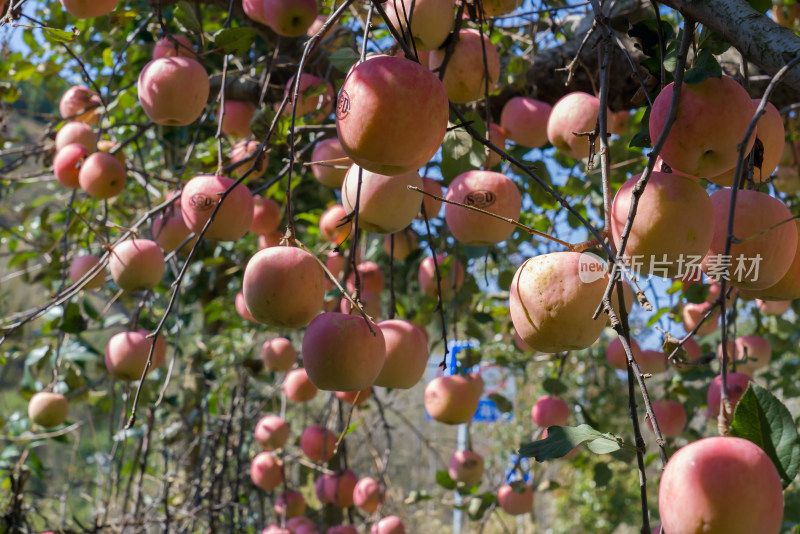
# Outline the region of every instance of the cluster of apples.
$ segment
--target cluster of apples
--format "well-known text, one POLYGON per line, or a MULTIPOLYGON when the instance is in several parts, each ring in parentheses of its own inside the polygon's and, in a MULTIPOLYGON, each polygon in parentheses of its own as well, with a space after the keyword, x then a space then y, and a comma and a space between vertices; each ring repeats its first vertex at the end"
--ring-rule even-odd
MULTIPOLYGON (((675 276, 681 267, 680 258, 703 257, 702 267, 708 273, 715 273, 713 258, 724 253, 731 189, 723 187, 709 196, 696 178, 705 177, 721 186, 729 185, 737 157, 737 145, 742 139, 757 105, 740 85, 730 78, 708 78, 700 84, 684 85, 677 117, 661 154, 662 160, 673 172, 653 172, 639 204, 625 252, 626 257, 644 257, 643 272, 664 276, 675 276), (727 113, 731 120, 724 132, 717 131, 719 113, 727 113), (654 259, 664 266, 663 270, 650 269, 654 259)), ((530 259, 518 270, 512 283, 511 312, 516 330, 529 346, 544 353, 589 347, 597 340, 604 324, 590 319, 607 283, 603 278, 587 283, 580 281, 579 268, 589 260, 574 252, 558 252, 530 259)), ((793 216, 780 200, 758 190, 742 190, 738 192, 733 232, 739 239, 756 236, 732 245, 731 256, 764 259, 757 270, 727 268, 726 274, 734 285, 750 298, 789 300, 800 297, 800 260, 797 256, 798 231, 795 222, 782 225, 793 216)), ((784 145, 784 128, 776 109, 768 103, 766 114, 758 121, 757 132, 750 141, 751 147, 757 136, 764 149, 762 170, 765 177, 775 169, 784 145)), ((612 236, 619 245, 638 175, 626 182, 617 193, 612 206, 612 236)), ((650 135, 656 140, 663 128, 672 95, 672 86, 666 86, 655 100, 650 119, 650 135)), ((588 115, 592 119, 582 126, 572 125, 571 132, 593 130, 597 106, 585 104, 570 116, 588 115)), ((575 155, 574 147, 562 147, 559 140, 550 134, 550 126, 560 105, 574 93, 555 105, 547 124, 549 140, 565 153, 575 155)), ((587 144, 582 138, 571 136, 572 140, 587 144)))
POLYGON ((56 153, 53 162, 53 171, 56 178, 61 185, 72 189, 81 188, 91 197, 97 199, 107 199, 121 194, 126 182, 126 163, 124 155, 120 150, 113 155, 109 153, 115 148, 115 142, 108 140, 98 140, 99 134, 91 128, 99 119, 102 113, 102 102, 98 94, 85 86, 73 86, 63 94, 59 104, 60 115, 67 121, 57 133, 55 140, 56 153))
MULTIPOLYGON (((379 482, 370 477, 359 478, 350 468, 330 473, 319 475, 315 484, 316 495, 320 502, 342 508, 356 506, 368 514, 375 513, 385 500, 385 490, 379 482)), ((252 459, 250 472, 252 481, 259 488, 270 491, 285 483, 283 462, 280 458, 290 438, 289 424, 277 415, 270 414, 263 417, 256 426, 253 437, 263 450, 252 459)), ((299 447, 305 457, 312 462, 327 463, 335 454, 337 435, 322 425, 310 425, 303 430, 299 439, 299 447)), ((274 510, 279 517, 286 515, 286 529, 292 532, 318 532, 315 525, 303 515, 306 509, 305 500, 301 493, 286 488, 274 501, 274 510)), ((374 524, 372 532, 400 534, 405 532, 402 521, 395 516, 387 516, 374 524)), ((329 528, 326 532, 357 532, 354 527, 343 525, 329 528)), ((269 525, 264 532, 283 532, 278 525, 269 525)))

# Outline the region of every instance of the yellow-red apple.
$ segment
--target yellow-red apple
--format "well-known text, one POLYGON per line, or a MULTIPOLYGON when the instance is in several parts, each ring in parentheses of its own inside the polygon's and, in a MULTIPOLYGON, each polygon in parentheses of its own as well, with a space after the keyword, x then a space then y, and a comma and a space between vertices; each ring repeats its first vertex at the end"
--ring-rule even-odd
POLYGON ((44 427, 54 427, 62 424, 67 420, 69 406, 67 398, 61 394, 45 391, 41 391, 34 394, 29 401, 27 410, 29 418, 35 423, 44 427))
POLYGON ((357 198, 358 200, 358 227, 367 231, 385 234, 397 232, 407 227, 419 212, 422 202, 421 194, 408 189, 408 186, 423 187, 422 179, 416 171, 390 176, 374 173, 354 165, 348 170, 343 182, 341 192, 342 204, 348 213, 355 211, 357 198), (358 194, 359 173, 362 174, 360 196, 358 194))
MULTIPOLYGON (((471 102, 488 96, 487 92, 492 92, 499 78, 500 68, 500 62, 497 50, 487 35, 483 35, 475 28, 460 29, 454 49, 447 63, 443 81, 449 99, 455 103, 462 104, 471 102)), ((444 62, 445 50, 435 49, 430 52, 429 61, 429 66, 432 71, 437 72, 444 62)))
POLYGON ((115 379, 127 381, 141 380, 151 348, 153 346, 153 356, 148 373, 161 366, 165 360, 167 347, 164 338, 160 335, 154 339, 149 337, 150 332, 143 329, 135 331, 121 332, 111 337, 107 344, 105 354, 105 363, 108 370, 115 379))
POLYGON ((596 125, 600 103, 598 98, 583 92, 573 92, 564 96, 554 105, 548 118, 546 131, 548 140, 562 153, 567 156, 576 159, 588 158, 590 151, 590 145, 587 137, 575 135, 579 133, 592 132, 596 125))
POLYGON ((154 288, 162 279, 166 266, 163 253, 156 242, 146 239, 131 239, 120 242, 114 246, 109 257, 109 269, 113 279, 120 288, 127 291, 140 291, 154 288))

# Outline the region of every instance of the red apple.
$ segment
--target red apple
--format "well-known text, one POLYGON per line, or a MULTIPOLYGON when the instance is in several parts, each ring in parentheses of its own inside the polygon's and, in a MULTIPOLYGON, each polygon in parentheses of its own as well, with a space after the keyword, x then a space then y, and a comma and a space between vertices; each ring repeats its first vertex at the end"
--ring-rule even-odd
POLYGON ((287 490, 276 497, 273 507, 274 511, 279 517, 284 515, 287 519, 300 516, 306 511, 306 503, 302 493, 295 491, 287 490))
POLYGON ((411 172, 426 164, 438 150, 446 132, 449 113, 449 103, 444 86, 430 70, 408 59, 388 56, 376 56, 356 65, 349 73, 340 92, 337 108, 337 130, 342 146, 353 162, 367 170, 385 175, 398 175, 411 172))
POLYGON ((70 15, 80 19, 86 19, 104 16, 112 12, 117 6, 118 0, 60 0, 63 7, 70 15))
POLYGON ((797 223, 777 224, 791 219, 793 215, 781 201, 764 193, 751 190, 742 190, 738 192, 733 224, 733 236, 746 241, 731 244, 730 250, 729 267, 725 269, 725 246, 731 197, 731 189, 723 188, 711 195, 715 221, 714 235, 707 255, 703 262, 703 270, 713 279, 724 273, 730 277, 730 284, 741 289, 757 290, 768 288, 780 281, 793 263, 798 245, 798 228, 797 223))
POLYGON ((292 401, 300 403, 307 402, 313 399, 317 394, 318 390, 310 380, 304 368, 300 368, 289 371, 286 375, 283 386, 284 391, 287 397, 292 401))
POLYGON ((276 415, 267 415, 259 420, 254 431, 254 436, 261 448, 267 451, 272 451, 284 447, 289 437, 289 427, 283 419, 276 415))
MULTIPOLYGON (((747 388, 748 384, 752 380, 750 376, 746 374, 738 372, 731 372, 727 374, 727 390, 732 409, 734 409, 739 400, 747 388)), ((707 397, 708 413, 710 417, 716 418, 720 411, 722 383, 722 379, 721 375, 717 375, 713 380, 710 385, 707 392, 707 397)))
MULTIPOLYGON (((360 296, 361 304, 366 314, 375 320, 381 316, 381 305, 379 296, 368 290, 362 290, 360 296)), ((353 311, 353 307, 350 301, 345 298, 341 298, 339 305, 339 311, 344 314, 350 315, 351 314, 360 316, 360 311, 353 311)), ((333 311, 334 308, 327 311, 333 311)))
MULTIPOLYGON (((335 98, 333 86, 328 82, 316 76, 306 73, 301 74, 299 89, 299 100, 296 107, 296 118, 313 113, 312 117, 317 121, 321 121, 333 111, 333 105, 335 98), (318 88, 323 85, 325 89, 321 92, 318 88)), ((294 86, 295 78, 293 75, 287 83, 284 93, 294 94, 294 86)), ((291 96, 286 108, 286 113, 290 115, 292 108, 291 96)))
MULTIPOLYGON (((327 478, 323 485, 324 501, 340 508, 346 508, 354 505, 354 493, 355 487, 358 481, 358 476, 352 471, 348 469, 332 475, 322 475, 327 478)), ((358 534, 354 527, 352 532, 358 534)))
POLYGON ((59 111, 62 118, 83 122, 89 125, 96 123, 102 114, 102 101, 99 95, 87 87, 81 86, 73 86, 62 95, 59 105, 59 111))
POLYGON ((250 127, 250 123, 256 111, 255 105, 249 102, 233 100, 226 100, 224 106, 224 113, 218 113, 218 121, 221 114, 222 116, 222 133, 235 138, 248 138, 251 134, 250 127))
MULTIPOLYGON (((502 174, 490 171, 469 171, 457 176, 448 187, 446 199, 478 208, 515 221, 519 218, 521 209, 521 197, 518 187, 513 181, 502 174)), ((509 239, 515 228, 512 224, 453 204, 448 204, 444 207, 447 224, 455 239, 467 245, 474 246, 492 245, 509 239)))
POLYGON ((360 391, 339 391, 335 392, 336 398, 351 405, 359 406, 365 402, 369 398, 373 388, 371 386, 360 391))
POLYGON ((210 218, 224 191, 233 188, 220 207, 204 235, 208 239, 222 241, 235 241, 244 236, 251 226, 254 214, 254 202, 252 194, 247 187, 242 184, 235 185, 234 179, 221 176, 205 175, 197 175, 185 184, 181 198, 181 209, 186 226, 198 236, 210 218))
POLYGON ((322 308, 325 292, 325 275, 317 260, 309 253, 297 247, 277 246, 259 251, 251 258, 246 267, 243 279, 243 289, 247 307, 256 320, 264 324, 289 328, 299 328, 308 324, 322 308))
POLYGON ((315 317, 308 326, 304 335, 302 352, 304 365, 309 377, 317 388, 330 391, 360 391, 373 384, 380 373, 386 359, 386 346, 381 329, 374 323, 368 324, 362 317, 332 312, 328 312, 315 317))
POLYGON ((413 41, 412 50, 421 51, 435 50, 441 46, 450 33, 453 24, 454 14, 454 0, 415 0, 415 2, 405 1, 391 1, 384 4, 389 21, 401 34, 407 31, 410 22, 410 34, 413 41))
POLYGON ((385 362, 374 384, 382 387, 404 389, 409 389, 416 385, 422 377, 426 368, 429 354, 426 339, 419 328, 409 321, 397 319, 380 321, 377 325, 382 332, 385 340, 386 354, 385 362))
POLYGON ((267 235, 277 230, 282 219, 281 206, 274 200, 256 194, 253 198, 254 204, 253 219, 250 228, 250 232, 259 235, 267 235))
POLYGON ((773 315, 781 315, 791 308, 791 301, 786 300, 782 301, 767 301, 756 299, 756 304, 761 313, 773 315))
MULTIPOLYGON (((714 233, 714 212, 711 199, 698 182, 672 174, 653 172, 639 200, 638 207, 624 253, 626 257, 639 266, 638 271, 664 277, 673 277, 684 271, 684 262, 690 257, 702 258, 708 250, 714 233)), ((627 222, 633 198, 634 189, 641 175, 636 175, 624 183, 615 196, 611 211, 613 240, 619 248, 623 230, 627 222)))
MULTIPOLYGON (((371 292, 376 295, 380 294, 383 290, 385 286, 385 278, 380 268, 375 262, 370 261, 366 261, 358 264, 356 268, 358 272, 362 290, 371 292)), ((347 281, 347 287, 350 292, 354 291, 355 287, 355 274, 351 273, 347 281)))
POLYGON ((127 291, 140 291, 154 288, 162 279, 166 266, 163 253, 156 242, 146 239, 130 239, 119 243, 114 246, 111 252, 108 265, 113 279, 120 288, 127 291))
POLYGON ((84 146, 74 143, 66 146, 57 152, 53 161, 53 172, 58 182, 63 186, 74 189, 80 187, 80 183, 79 178, 81 169, 85 160, 89 153, 84 146))
POLYGON ((484 460, 482 456, 470 450, 460 450, 453 453, 448 464, 448 474, 452 480, 462 483, 467 487, 471 487, 480 484, 484 470, 484 460))
POLYGON ((471 374, 466 376, 460 375, 443 376, 434 379, 425 387, 424 398, 425 409, 433 419, 446 424, 460 424, 468 422, 477 411, 479 400, 483 391, 483 380, 477 374, 471 374))
MULTIPOLYGON (((767 288, 753 291, 741 290, 741 296, 746 298, 757 297, 770 300, 793 300, 800 297, 800 242, 799 242, 792 262, 788 269, 781 279, 773 285, 767 288)), ((798 237, 800 240, 800 222, 795 219, 795 223, 798 229, 798 237)))
POLYGON ((500 487, 497 494, 497 501, 501 508, 507 513, 511 515, 520 515, 528 513, 532 510, 534 499, 533 488, 518 482, 511 485, 507 484, 500 487))
MULTIPOLYGON (((442 298, 449 298, 460 289, 464 282, 465 272, 461 264, 443 254, 439 254, 435 257, 438 264, 441 280, 441 290, 442 298)), ((434 261, 432 257, 426 257, 420 264, 418 275, 418 279, 422 292, 427 295, 433 297, 437 297, 437 281, 434 261)))
MULTIPOLYGON (((662 435, 669 438, 678 437, 683 431, 687 423, 687 415, 683 404, 675 400, 657 400, 652 403, 652 408, 662 435)), ((652 424, 648 419, 648 423, 652 430, 652 424)))
POLYGON ((371 513, 376 511, 379 505, 383 503, 385 497, 383 489, 379 482, 370 477, 364 477, 358 481, 353 490, 353 500, 354 504, 366 512, 371 513))
POLYGON ((107 153, 95 152, 87 157, 81 165, 78 175, 79 184, 92 198, 101 199, 106 199, 114 197, 120 194, 124 188, 126 181, 126 169, 115 157, 107 153))
POLYGON ((252 460, 250 470, 251 478, 254 484, 262 489, 269 491, 279 486, 284 481, 283 466, 281 460, 275 457, 272 453, 266 451, 260 453, 252 460))
POLYGON ((148 371, 149 372, 161 366, 165 360, 167 347, 164 338, 160 335, 154 339, 147 336, 151 333, 146 330, 141 329, 136 331, 121 332, 111 337, 107 344, 105 354, 105 363, 108 370, 115 379, 127 381, 141 380, 151 348, 154 344, 151 365, 148 371))
POLYGON ((319 223, 321 234, 327 241, 339 245, 347 239, 351 232, 351 223, 346 221, 345 217, 348 215, 348 210, 340 204, 335 204, 327 209, 320 217, 319 223))
POLYGON ((776 534, 782 530, 784 500, 781 480, 773 463, 762 449, 748 440, 732 437, 708 437, 682 447, 670 459, 661 476, 658 495, 659 514, 665 533, 723 532, 727 534, 776 534))
POLYGON ((194 46, 188 37, 178 34, 171 34, 169 38, 165 37, 158 40, 154 46, 152 59, 158 59, 164 57, 169 57, 180 56, 194 59, 197 57, 194 51, 194 46))
MULTIPOLYGON (((609 365, 616 369, 623 370, 627 370, 627 356, 622 345, 621 338, 617 337, 610 341, 606 349, 606 359, 609 365)), ((630 339, 630 345, 632 354, 637 363, 641 363, 641 349, 637 341, 631 338, 630 339)))
POLYGON ((261 353, 261 357, 266 369, 272 372, 285 372, 291 370, 297 358, 297 354, 289 339, 278 337, 263 342, 261 353))
POLYGON ((41 391, 34 394, 29 401, 28 408, 28 416, 35 424, 45 427, 54 427, 62 424, 67 420, 69 406, 67 398, 64 395, 45 391, 41 391))
MULTIPOLYGON (((232 176, 240 177, 252 167, 255 169, 248 175, 248 179, 255 179, 261 177, 266 172, 269 160, 269 154, 266 150, 262 152, 261 161, 257 163, 256 160, 247 161, 235 167, 231 172, 232 176)), ((246 159, 257 151, 259 144, 256 140, 249 141, 245 140, 241 140, 234 144, 231 150, 231 163, 235 163, 246 159)))
POLYGON ((210 90, 208 75, 204 67, 197 61, 191 58, 176 56, 178 57, 164 57, 150 61, 141 71, 138 81, 138 91, 139 101, 146 115, 156 124, 168 126, 185 126, 191 124, 200 117, 206 105, 210 90))
POLYGON ((668 364, 667 357, 663 352, 656 350, 643 350, 637 362, 642 373, 654 375, 660 373, 666 372, 668 364))
POLYGON ((97 138, 98 134, 87 123, 76 121, 66 122, 58 132, 55 139, 55 145, 57 153, 61 152, 64 147, 71 144, 76 143, 84 147, 87 154, 95 152, 97 147, 97 138))
MULTIPOLYGON (((499 125, 495 123, 490 123, 487 133, 487 140, 491 143, 499 148, 504 150, 507 137, 503 128, 499 125)), ((487 149, 487 157, 483 165, 487 169, 491 169, 497 165, 502 161, 502 157, 492 150, 487 149)))
MULTIPOLYGON (((70 265, 69 277, 72 282, 76 283, 100 261, 99 257, 92 255, 79 255, 74 258, 70 265)), ((84 285, 84 290, 90 290, 102 287, 105 281, 105 273, 104 269, 99 269, 95 275, 84 285)))
POLYGON ((530 148, 540 148, 547 144, 548 140, 547 133, 547 124, 553 106, 541 101, 526 97, 518 96, 507 101, 503 108, 501 116, 501 125, 507 137, 518 145, 530 148))
POLYGON ((311 165, 311 169, 314 176, 321 184, 333 188, 341 188, 343 182, 348 169, 352 165, 352 161, 348 158, 338 138, 329 138, 321 141, 316 144, 312 153, 311 159, 315 162, 329 162, 325 164, 317 164, 311 165))
MULTIPOLYGON (((755 109, 748 93, 740 84, 730 77, 723 76, 719 78, 710 77, 698 84, 683 84, 676 119, 671 128, 665 144, 660 154, 664 161, 672 168, 683 173, 699 177, 714 177, 730 169, 736 165, 738 143, 742 141, 755 109), (720 117, 725 117, 724 128, 720 128, 720 117)), ((663 130, 668 115, 673 93, 673 83, 664 87, 654 102, 649 120, 650 137, 654 144, 663 130)), ((754 135, 748 147, 748 152, 755 139, 754 135)))
POLYGON ((590 145, 587 136, 577 136, 573 134, 593 131, 596 125, 600 102, 597 97, 581 92, 573 92, 562 97, 552 108, 547 124, 547 138, 559 151, 570 158, 579 159, 588 158, 590 151, 590 145))
POLYGON ((264 23, 280 36, 289 37, 299 37, 305 34, 318 15, 317 0, 263 0, 263 11, 264 23))
MULTIPOLYGON (((759 119, 757 123, 757 139, 759 143, 759 152, 761 156, 761 167, 757 167, 754 160, 753 178, 755 182, 763 182, 773 173, 778 165, 784 149, 785 141, 785 131, 783 121, 776 107, 771 103, 767 103, 764 114, 759 119)), ((735 164, 731 169, 719 175, 708 178, 715 184, 723 186, 732 186, 735 172, 735 164)), ((743 160, 742 175, 747 176, 747 160, 743 160)), ((760 103, 761 99, 753 99, 753 112, 760 103)))
POLYGON ((384 237, 383 248, 387 255, 391 255, 392 251, 391 246, 391 237, 394 236, 394 251, 393 258, 397 261, 402 261, 406 259, 411 252, 417 250, 419 247, 416 233, 409 228, 393 234, 388 234, 384 237))
MULTIPOLYGON (((711 303, 688 303, 683 306, 682 315, 682 324, 687 333, 692 331, 702 319, 712 305, 711 303)), ((699 328, 696 333, 698 335, 708 335, 716 331, 719 326, 719 308, 716 308, 709 318, 699 328)))
POLYGON ((532 407, 531 415, 534 422, 540 427, 547 428, 551 426, 565 426, 568 420, 570 411, 568 405, 564 400, 551 396, 547 395, 540 397, 532 407))
MULTIPOLYGON (((438 216, 443 202, 434 198, 422 194, 423 198, 423 203, 428 219, 432 219, 438 216)), ((442 182, 434 179, 425 177, 426 178, 422 178, 423 184, 423 190, 428 193, 436 195, 439 197, 444 197, 445 193, 445 189, 442 185, 442 182)), ((416 217, 421 220, 425 220, 420 210, 420 214, 416 217)))
POLYGON ((406 534, 405 528, 400 518, 393 515, 391 516, 387 516, 371 526, 370 534, 406 534))
POLYGON ((300 438, 300 447, 304 455, 313 461, 318 462, 326 462, 332 458, 334 453, 337 437, 333 432, 322 425, 313 425, 304 429, 300 438))
POLYGON ((246 305, 243 291, 239 291, 235 297, 235 308, 238 314, 243 318, 249 321, 257 322, 250 313, 246 305))

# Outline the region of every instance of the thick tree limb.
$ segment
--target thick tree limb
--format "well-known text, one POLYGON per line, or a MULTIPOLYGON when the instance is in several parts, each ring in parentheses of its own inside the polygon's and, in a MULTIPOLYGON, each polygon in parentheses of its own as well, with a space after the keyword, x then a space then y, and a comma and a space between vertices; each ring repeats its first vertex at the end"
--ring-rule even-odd
MULTIPOLYGON (((780 26, 764 15, 755 11, 745 0, 661 0, 664 5, 671 7, 692 18, 718 34, 740 51, 747 60, 761 68, 768 76, 774 76, 777 71, 800 53, 800 38, 790 29, 780 26)), ((800 101, 800 68, 795 68, 787 73, 782 84, 793 97, 795 101, 800 101)))

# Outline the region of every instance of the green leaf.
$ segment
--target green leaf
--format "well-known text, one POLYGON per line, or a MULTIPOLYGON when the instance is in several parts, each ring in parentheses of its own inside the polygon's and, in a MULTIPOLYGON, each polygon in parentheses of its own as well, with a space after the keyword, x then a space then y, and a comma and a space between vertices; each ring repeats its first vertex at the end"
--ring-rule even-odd
POLYGON ((103 64, 108 67, 113 67, 114 61, 113 52, 111 48, 105 48, 102 53, 103 64))
POLYGON ((68 31, 56 28, 48 27, 42 27, 44 37, 49 41, 55 43, 70 43, 74 42, 80 33, 78 29, 73 27, 73 31, 68 31))
POLYGON ((621 447, 620 440, 611 434, 603 434, 585 423, 576 427, 552 426, 548 428, 548 438, 530 443, 520 448, 519 454, 524 457, 532 457, 538 462, 550 459, 560 458, 566 455, 575 447, 588 441, 593 445, 592 451, 598 453, 613 452, 621 447))
POLYGON ((497 393, 495 393, 488 396, 491 401, 494 402, 498 410, 503 413, 508 413, 513 410, 513 406, 512 402, 505 397, 497 393))
POLYGON ((612 475, 612 472, 607 463, 603 462, 598 462, 594 467, 593 477, 596 487, 602 487, 606 486, 611 479, 612 475))
POLYGON ((800 439, 790 412, 778 399, 767 390, 751 382, 735 408, 734 417, 731 427, 731 435, 749 440, 763 449, 775 465, 785 488, 794 480, 800 468, 800 439))
POLYGON ((698 84, 710 77, 717 78, 722 78, 722 70, 720 65, 709 48, 700 51, 696 60, 693 68, 686 72, 684 78, 684 82, 688 84, 698 84))
POLYGON ((64 312, 59 328, 62 332, 76 334, 84 331, 87 327, 87 322, 81 313, 80 307, 75 303, 70 302, 67 306, 64 312))
POLYGON ((629 148, 647 148, 651 147, 651 141, 649 131, 649 127, 645 125, 634 135, 629 144, 629 148))
POLYGON ((252 44, 257 34, 257 29, 249 27, 239 27, 241 28, 223 29, 215 35, 215 45, 227 54, 242 55, 246 53, 252 44))
POLYGON ((482 519, 485 513, 492 505, 496 500, 495 494, 487 492, 472 498, 470 501, 468 509, 468 515, 471 520, 476 521, 482 519))
POLYGON ((748 2, 752 8, 760 13, 766 13, 772 6, 772 0, 748 0, 748 2))
POLYGON ((353 65, 357 63, 360 58, 360 55, 352 49, 346 48, 341 48, 331 53, 328 59, 333 66, 340 71, 346 73, 350 70, 353 65))
POLYGON ((559 380, 555 378, 546 378, 543 383, 542 386, 545 391, 552 395, 558 395, 562 394, 567 391, 567 387, 564 383, 559 380))
POLYGON ((436 473, 436 480, 437 484, 438 484, 446 489, 452 490, 456 489, 457 485, 456 481, 451 478, 447 470, 438 470, 436 473))
POLYGON ((665 314, 669 312, 671 308, 667 307, 663 307, 658 310, 647 322, 646 327, 648 328, 657 323, 660 318, 665 314))
POLYGON ((179 2, 174 11, 174 15, 180 25, 187 29, 198 33, 202 30, 201 25, 195 14, 191 4, 184 0, 179 2))

